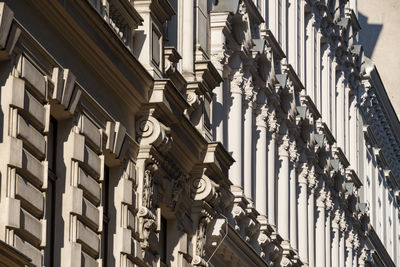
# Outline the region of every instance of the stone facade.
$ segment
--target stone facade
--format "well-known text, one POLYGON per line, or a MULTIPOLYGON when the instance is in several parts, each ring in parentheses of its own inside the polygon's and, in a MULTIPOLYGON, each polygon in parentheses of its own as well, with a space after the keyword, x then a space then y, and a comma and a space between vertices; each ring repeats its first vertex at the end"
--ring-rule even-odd
POLYGON ((0 155, 0 264, 11 266, 344 266, 393 266, 400 264, 399 163, 400 127, 374 65, 364 54, 361 45, 353 43, 359 27, 353 1, 280 0, 274 1, 230 0, 89 0, 19 1, 11 0, 0 3, 0 48, 1 118, 0 155))

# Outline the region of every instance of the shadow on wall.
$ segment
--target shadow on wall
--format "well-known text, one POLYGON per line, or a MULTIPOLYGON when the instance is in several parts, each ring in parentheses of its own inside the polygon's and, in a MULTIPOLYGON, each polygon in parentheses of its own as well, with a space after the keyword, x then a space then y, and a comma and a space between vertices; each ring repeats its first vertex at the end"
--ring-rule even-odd
POLYGON ((371 58, 372 55, 383 27, 383 24, 368 24, 368 17, 359 12, 358 14, 358 18, 360 25, 362 29, 359 33, 359 43, 363 45, 364 51, 366 56, 370 58, 371 58))

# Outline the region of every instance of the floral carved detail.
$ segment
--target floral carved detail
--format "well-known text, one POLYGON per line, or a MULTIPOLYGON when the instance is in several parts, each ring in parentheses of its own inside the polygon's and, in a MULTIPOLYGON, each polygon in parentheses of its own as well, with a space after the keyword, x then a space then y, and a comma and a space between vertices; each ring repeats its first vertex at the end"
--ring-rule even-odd
POLYGON ((158 228, 158 214, 156 206, 158 201, 158 195, 156 192, 157 189, 154 178, 154 172, 158 170, 158 166, 153 163, 148 164, 144 173, 142 191, 142 205, 139 210, 137 214, 139 218, 139 230, 141 241, 141 247, 145 249, 149 248, 154 251, 157 249, 155 244, 150 244, 149 239, 151 234, 155 232, 158 228))
POLYGON ((200 213, 201 218, 199 221, 196 231, 195 253, 195 254, 192 261, 192 265, 197 266, 204 266, 204 267, 208 266, 208 263, 204 260, 205 254, 205 247, 207 240, 207 227, 210 223, 213 218, 213 214, 205 209, 202 209, 200 213))

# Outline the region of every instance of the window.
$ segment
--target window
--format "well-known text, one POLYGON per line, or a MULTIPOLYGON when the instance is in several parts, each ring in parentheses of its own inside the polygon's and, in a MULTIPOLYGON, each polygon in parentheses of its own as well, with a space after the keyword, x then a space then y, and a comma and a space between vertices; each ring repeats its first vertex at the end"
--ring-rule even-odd
POLYGON ((109 221, 110 223, 109 204, 110 199, 109 195, 110 175, 110 170, 108 166, 105 166, 104 173, 104 180, 102 186, 102 192, 103 214, 103 230, 101 240, 102 244, 102 248, 101 253, 103 261, 103 267, 107 267, 109 265, 107 265, 109 250, 109 249, 113 250, 109 246, 109 221))
POLYGON ((161 43, 161 35, 156 29, 153 24, 152 39, 152 60, 156 67, 160 69, 161 57, 161 49, 160 51, 161 46, 160 41, 161 43))
POLYGON ((57 149, 57 122, 55 118, 51 117, 50 119, 49 132, 47 138, 47 150, 48 172, 48 187, 47 191, 46 204, 45 217, 47 221, 46 234, 46 243, 47 245, 45 249, 44 264, 46 266, 55 266, 54 259, 55 235, 55 214, 56 192, 56 171, 57 149))
POLYGON ((159 253, 160 253, 161 266, 167 266, 167 220, 163 217, 161 217, 161 230, 159 235, 160 245, 160 249, 159 253))

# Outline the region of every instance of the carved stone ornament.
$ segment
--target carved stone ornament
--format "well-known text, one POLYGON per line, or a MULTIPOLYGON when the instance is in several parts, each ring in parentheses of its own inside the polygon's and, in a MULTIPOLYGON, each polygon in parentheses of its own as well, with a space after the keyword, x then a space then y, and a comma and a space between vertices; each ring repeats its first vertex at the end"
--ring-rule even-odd
POLYGON ((208 264, 205 260, 205 247, 207 240, 207 228, 214 216, 215 215, 210 213, 212 212, 206 208, 203 208, 200 213, 200 218, 196 231, 196 236, 195 234, 196 239, 195 244, 195 252, 191 263, 195 266, 204 266, 204 267, 208 266, 208 264))
MULTIPOLYGON (((151 247, 149 242, 149 238, 151 234, 157 230, 157 218, 155 214, 145 207, 141 207, 138 212, 139 222, 139 232, 141 241, 140 244, 143 249, 146 249, 151 247)), ((154 250, 157 248, 153 247, 152 249, 154 250)))
POLYGON ((287 267, 292 266, 292 263, 287 257, 283 257, 281 261, 281 266, 287 267))
POLYGON ((244 85, 243 71, 241 68, 240 70, 236 70, 232 77, 231 86, 231 93, 236 94, 242 94, 243 92, 243 83, 244 85))
POLYGON ((291 162, 296 163, 298 162, 300 155, 297 148, 296 142, 292 137, 289 144, 289 154, 291 162))
POLYGON ((317 180, 315 174, 315 167, 313 166, 309 173, 308 178, 308 187, 312 194, 313 192, 314 194, 314 191, 317 185, 317 180))
POLYGON ((156 207, 158 200, 157 188, 155 184, 154 177, 154 172, 158 170, 157 164, 151 163, 147 165, 147 166, 144 172, 142 192, 142 205, 139 209, 138 213, 139 221, 139 230, 141 241, 141 247, 145 249, 149 247, 154 250, 157 248, 151 246, 148 240, 149 240, 150 235, 156 231, 158 227, 158 211, 156 207))
POLYGON ((267 122, 268 114, 266 109, 264 105, 262 105, 262 106, 257 109, 259 109, 259 113, 256 116, 256 126, 263 127, 267 127, 267 122))
POLYGON ((303 163, 300 172, 298 176, 298 182, 302 184, 307 184, 307 180, 309 173, 309 171, 308 167, 306 163, 303 163))
POLYGON ((278 121, 276 118, 275 112, 273 111, 274 112, 269 112, 268 117, 268 122, 269 132, 272 134, 277 134, 279 130, 279 126, 278 121))
POLYGON ((327 196, 326 192, 324 187, 320 188, 316 202, 317 207, 320 208, 325 208, 325 203, 327 196))
POLYGON ((244 97, 247 102, 254 102, 255 98, 255 94, 253 80, 251 76, 247 78, 244 78, 243 86, 244 90, 244 97))
MULTIPOLYGON (((153 180, 152 171, 153 166, 152 168, 147 168, 144 173, 143 187, 142 198, 142 205, 145 207, 150 209, 153 205, 152 204, 154 192, 153 180)), ((154 168, 156 168, 154 164, 154 168)))
POLYGON ((196 232, 196 241, 195 256, 193 259, 192 264, 196 266, 208 266, 204 259, 205 253, 204 247, 206 242, 206 233, 208 221, 205 217, 200 222, 198 228, 196 232))
POLYGON ((290 144, 289 136, 286 134, 282 136, 282 138, 281 143, 279 147, 279 155, 284 156, 289 156, 289 152, 290 144))
POLYGON ((332 227, 336 229, 339 229, 340 226, 341 216, 339 209, 336 209, 334 212, 332 220, 332 227))
POLYGON ((170 136, 169 137, 170 128, 159 122, 157 119, 150 115, 151 116, 143 117, 136 121, 136 131, 140 145, 152 145, 156 147, 161 151, 165 151, 171 148, 172 140, 170 136))
POLYGON ((202 175, 201 177, 195 178, 193 180, 191 185, 191 189, 192 199, 197 200, 205 200, 209 202, 215 199, 217 196, 215 187, 213 183, 206 175, 202 175))

